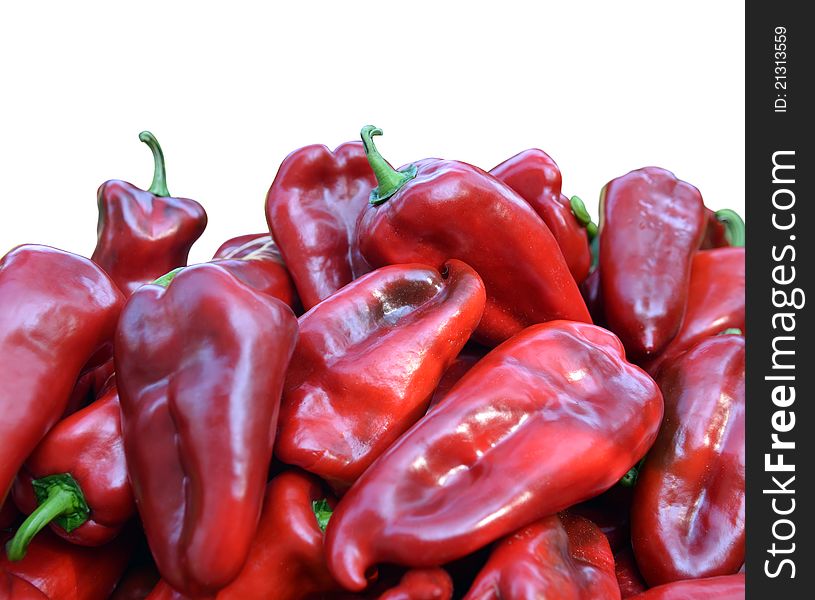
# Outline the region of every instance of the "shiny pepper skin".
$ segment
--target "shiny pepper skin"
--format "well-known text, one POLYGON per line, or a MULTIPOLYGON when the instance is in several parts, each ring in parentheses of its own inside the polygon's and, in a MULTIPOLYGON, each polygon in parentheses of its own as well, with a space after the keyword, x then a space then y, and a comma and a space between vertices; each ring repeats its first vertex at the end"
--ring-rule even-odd
POLYGON ((645 167, 608 182, 601 194, 600 209, 601 214, 599 240, 600 288, 605 319, 610 329, 619 336, 632 360, 649 358, 662 350, 679 330, 685 310, 693 255, 699 247, 706 225, 705 209, 699 191, 689 184, 679 180, 670 172, 656 167, 645 167))
POLYGON ((333 153, 323 145, 306 146, 291 153, 282 163, 266 197, 266 214, 269 227, 291 273, 304 308, 309 309, 348 283, 370 270, 357 248, 356 229, 358 218, 367 205, 369 194, 376 181, 368 165, 362 145, 357 141, 340 145, 333 153))
POLYGON ((522 529, 501 541, 494 550, 464 600, 535 600, 541 598, 548 600, 619 600, 620 594, 614 570, 614 559, 607 540, 597 526, 583 517, 563 514, 546 517, 522 529))
POLYGON ((635 596, 630 596, 631 600, 745 600, 745 574, 736 574, 734 575, 713 577, 701 579, 684 580, 655 587, 635 596))
POLYGON ((588 236, 585 228, 577 219, 572 211, 569 199, 561 193, 562 179, 559 167, 551 157, 540 149, 528 149, 512 157, 490 170, 491 175, 506 184, 527 202, 543 220, 555 238, 572 275, 579 285, 588 275, 591 264, 591 255, 588 236))
POLYGON ((637 563, 646 581, 652 586, 675 581, 736 573, 744 562, 745 550, 745 352, 744 337, 736 335, 723 335, 707 339, 664 367, 658 380, 665 399, 665 417, 659 436, 640 471, 632 504, 632 544, 637 563))
POLYGON ((662 397, 654 381, 641 370, 626 361, 621 343, 612 333, 585 323, 555 321, 525 329, 480 360, 431 412, 410 429, 371 466, 341 500, 327 528, 326 549, 330 571, 346 589, 363 589, 366 569, 383 562, 414 566, 436 566, 455 560, 535 520, 597 495, 616 483, 625 472, 642 457, 655 439, 662 415, 662 397))
POLYGON ((483 283, 473 269, 458 260, 445 263, 442 274, 423 265, 399 265, 383 267, 352 282, 299 318, 300 336, 287 376, 281 408, 280 424, 275 453, 280 460, 315 473, 342 491, 351 485, 375 459, 424 414, 437 383, 474 331, 484 310, 485 296, 483 283))

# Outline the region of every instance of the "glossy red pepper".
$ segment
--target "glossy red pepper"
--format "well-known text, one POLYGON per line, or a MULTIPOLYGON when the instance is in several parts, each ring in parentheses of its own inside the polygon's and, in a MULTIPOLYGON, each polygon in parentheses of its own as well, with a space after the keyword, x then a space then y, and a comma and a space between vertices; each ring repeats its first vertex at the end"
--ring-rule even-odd
POLYGON ((129 183, 118 180, 107 181, 98 189, 99 220, 97 230, 97 244, 91 259, 106 271, 127 296, 144 284, 152 281, 174 269, 186 265, 189 251, 192 245, 202 234, 207 224, 207 217, 203 208, 194 200, 171 197, 167 188, 163 153, 155 137, 148 131, 140 133, 139 139, 147 144, 153 152, 155 167, 153 181, 148 191, 142 190, 129 183))
POLYGON ((485 289, 477 273, 460 261, 445 262, 442 273, 421 265, 400 265, 383 267, 352 282, 300 318, 300 337, 286 378, 275 454, 284 463, 299 466, 324 478, 341 491, 348 487, 381 453, 426 412, 429 400, 445 369, 451 364, 478 324, 484 309, 485 289))
POLYGON ((0 504, 4 501, 19 468, 38 443, 64 412, 72 390, 83 368, 94 368, 95 357, 109 353, 115 327, 124 299, 108 276, 92 262, 79 256, 44 246, 26 245, 12 250, 0 262, 0 378, 0 504))
POLYGON ((20 527, 8 549, 10 559, 21 559, 32 537, 49 524, 54 532, 72 543, 90 546, 102 545, 113 539, 135 514, 136 510, 129 480, 122 439, 118 394, 114 384, 100 399, 84 409, 59 422, 43 439, 26 461, 18 475, 13 488, 14 501, 28 517, 20 527))
POLYGON ((548 600, 573 600, 620 599, 620 593, 614 570, 614 559, 607 540, 596 525, 581 516, 563 514, 546 517, 522 529, 501 541, 494 549, 486 565, 479 574, 464 600, 488 600, 544 598, 548 600))
POLYGON ((619 335, 631 359, 643 359, 654 355, 664 348, 678 332, 685 310, 693 254, 698 248, 705 230, 706 219, 701 195, 696 188, 678 179, 670 172, 656 167, 645 167, 608 182, 601 194, 600 210, 601 214, 599 239, 600 285, 605 319, 610 329, 619 335))
POLYGON ((663 368, 659 381, 665 400, 665 419, 658 438, 640 470, 632 506, 632 543, 638 566, 646 581, 652 586, 673 581, 736 573, 744 562, 745 550, 745 393, 744 388, 745 366, 744 338, 737 335, 723 335, 707 339, 663 368))
POLYGON ((475 269, 484 281, 487 297, 484 315, 476 333, 476 340, 492 346, 507 339, 529 325, 555 319, 566 319, 589 322, 590 317, 577 287, 554 237, 541 219, 529 205, 507 186, 478 168, 456 161, 426 159, 395 172, 374 147, 372 136, 381 134, 381 130, 367 126, 361 130, 368 157, 379 184, 371 196, 371 206, 363 214, 359 227, 359 241, 363 256, 375 267, 391 264, 420 263, 439 268, 449 259, 460 259, 475 269))
MULTIPOLYGON (((73 545, 57 537, 50 531, 45 531, 33 540, 24 560, 12 562, 0 553, 0 599, 6 592, 11 600, 45 599, 54 600, 106 600, 127 566, 134 542, 134 536, 132 530, 128 530, 111 543, 93 548, 73 545), (3 573, 6 581, 4 589, 3 573)), ((5 543, 7 536, 1 536, 0 541, 5 543)))
POLYGON ((706 338, 732 328, 745 330, 745 251, 743 247, 735 247, 696 252, 693 259, 686 311, 680 330, 670 343, 655 357, 643 365, 646 370, 653 375, 657 374, 662 364, 673 359, 706 338))
POLYGON ((633 552, 628 544, 614 555, 616 576, 622 599, 629 598, 645 591, 647 587, 642 577, 636 564, 633 552))
POLYGON ((527 328, 480 360, 434 409, 383 453, 341 500, 327 528, 326 551, 332 575, 349 590, 363 589, 366 569, 382 561, 418 567, 440 565, 463 556, 531 522, 597 495, 612 486, 648 449, 655 438, 662 415, 662 397, 655 383, 639 368, 626 362, 621 342, 608 331, 583 323, 557 321, 527 328))
POLYGON ((472 344, 468 344, 458 355, 451 365, 447 368, 438 383, 428 406, 428 411, 444 399, 446 395, 465 374, 482 358, 487 354, 488 349, 478 345, 472 344))
POLYGON ((290 309, 277 299, 252 289, 217 264, 209 263, 184 268, 136 291, 126 305, 117 330, 115 352, 127 462, 137 504, 151 550, 162 577, 181 592, 190 595, 211 594, 235 579, 243 565, 257 526, 273 445, 284 375, 296 341, 297 323, 290 309))
POLYGON ((630 600, 745 600, 745 574, 736 574, 736 575, 722 576, 691 580, 685 580, 658 586, 650 589, 638 595, 632 596, 630 600))
POLYGON ((269 227, 291 273, 304 308, 309 309, 370 269, 359 251, 356 239, 357 220, 365 208, 375 181, 360 142, 350 142, 341 145, 332 153, 326 146, 311 145, 292 152, 282 163, 266 197, 266 214, 269 227))
POLYGON ((242 236, 226 242, 215 255, 213 261, 230 271, 232 274, 251 287, 281 300, 294 310, 298 310, 300 304, 294 284, 275 243, 269 234, 261 235, 242 236), (237 244, 242 239, 243 243, 237 244))
POLYGON ((527 201, 543 220, 556 240, 570 271, 576 282, 580 284, 588 275, 591 264, 591 255, 586 227, 573 213, 570 200, 561 193, 562 179, 559 167, 549 155, 538 149, 528 149, 512 157, 490 170, 491 175, 508 185, 522 198, 527 201))

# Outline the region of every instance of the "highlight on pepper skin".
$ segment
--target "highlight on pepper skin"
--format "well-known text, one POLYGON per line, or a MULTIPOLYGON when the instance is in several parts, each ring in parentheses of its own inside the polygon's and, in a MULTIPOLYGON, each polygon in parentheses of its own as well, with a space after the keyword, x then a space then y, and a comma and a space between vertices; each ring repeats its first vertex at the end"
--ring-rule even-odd
POLYGON ((205 209, 194 200, 169 195, 164 152, 152 132, 138 135, 154 155, 153 181, 147 190, 113 178, 99 187, 96 249, 89 258, 34 243, 16 247, 0 260, 0 526, 0 597, 55 599, 344 599, 417 600, 743 598, 745 529, 745 316, 744 223, 733 210, 708 208, 700 190, 663 167, 635 168, 596 190, 582 190, 542 148, 522 149, 490 170, 452 159, 420 158, 394 169, 373 141, 383 130, 366 124, 359 137, 332 150, 317 142, 295 149, 267 174, 270 186, 251 230, 224 241, 208 262, 188 265, 189 251, 208 225, 205 209))

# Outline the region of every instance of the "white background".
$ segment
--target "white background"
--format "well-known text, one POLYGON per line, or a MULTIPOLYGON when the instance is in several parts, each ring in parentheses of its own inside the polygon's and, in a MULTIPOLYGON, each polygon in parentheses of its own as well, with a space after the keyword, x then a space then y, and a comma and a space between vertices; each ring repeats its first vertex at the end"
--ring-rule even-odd
POLYGON ((598 191, 610 179, 645 165, 663 166, 700 188, 709 207, 744 210, 744 10, 742 2, 509 2, 375 1, 339 2, 335 0, 271 4, 140 1, 127 8, 122 3, 53 1, 6 4, 0 13, 0 174, 0 253, 25 241, 43 243, 89 255, 95 246, 96 188, 105 180, 119 177, 146 189, 152 179, 152 154, 136 137, 143 128, 153 130, 166 152, 169 192, 201 201, 210 216, 208 229, 193 249, 190 261, 206 260, 224 239, 265 229, 264 197, 281 160, 296 147, 319 142, 332 147, 356 137, 361 126, 369 122, 385 129, 377 144, 388 160, 397 165, 428 156, 455 158, 489 168, 523 149, 537 145, 552 155, 562 168, 565 193, 581 195, 595 216, 598 191))

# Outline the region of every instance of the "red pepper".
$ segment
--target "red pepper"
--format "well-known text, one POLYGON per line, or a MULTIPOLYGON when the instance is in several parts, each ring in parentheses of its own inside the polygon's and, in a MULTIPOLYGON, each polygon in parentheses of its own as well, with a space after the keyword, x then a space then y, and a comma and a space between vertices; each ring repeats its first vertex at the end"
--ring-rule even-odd
POLYGON ((443 568, 429 568, 427 569, 411 569, 404 573, 395 585, 391 585, 383 592, 375 592, 371 594, 364 594, 363 598, 375 598, 379 600, 451 600, 453 592, 453 584, 449 574, 443 568))
POLYGON ((662 414, 662 398, 655 382, 637 367, 625 361, 623 346, 613 334, 590 324, 557 321, 528 328, 488 354, 459 381, 442 402, 392 445, 362 476, 340 502, 327 528, 326 549, 330 571, 346 589, 363 589, 366 569, 382 561, 418 567, 441 565, 469 553, 533 521, 595 496, 612 486, 647 451, 656 436, 662 414))
POLYGON ((385 266, 352 282, 301 317, 299 341, 286 378, 275 454, 280 460, 315 473, 342 491, 355 481, 366 468, 424 413, 437 383, 475 329, 483 313, 485 298, 484 287, 477 273, 460 261, 451 260, 444 265, 442 273, 420 265, 385 266))
POLYGON ((171 197, 167 188, 163 153, 155 137, 145 130, 138 138, 147 144, 153 152, 155 167, 153 181, 148 191, 142 190, 129 183, 118 180, 106 181, 98 190, 99 219, 97 229, 98 241, 91 259, 106 271, 125 294, 130 294, 143 284, 150 282, 176 268, 186 265, 190 248, 203 232, 207 223, 207 215, 199 203, 189 199, 171 197))
POLYGON ((26 245, 12 250, 0 262, 0 354, 3 358, 0 377, 0 504, 4 501, 13 479, 25 459, 64 412, 72 389, 84 366, 94 367, 95 357, 108 353, 116 323, 124 299, 111 280, 102 270, 87 259, 45 246, 26 245))
POLYGON ((217 264, 210 263, 184 268, 136 291, 127 303, 117 328, 115 351, 126 457, 137 505, 153 555, 162 577, 181 592, 192 596, 213 593, 235 579, 244 563, 258 522, 273 445, 283 379, 296 340, 297 326, 291 310, 278 300, 250 288, 217 264))
POLYGON ((562 177, 558 166, 548 154, 538 149, 528 149, 510 158, 491 170, 490 174, 506 184, 531 205, 547 226, 557 241, 559 247, 576 282, 580 284, 588 275, 591 264, 591 255, 586 227, 573 212, 570 200, 561 193, 562 177))
POLYGON ((438 404, 463 376, 482 358, 486 355, 489 349, 473 344, 469 344, 462 350, 453 362, 446 370, 439 381, 428 406, 428 411, 438 404))
POLYGON ((456 161, 427 159, 396 171, 383 159, 374 146, 372 136, 381 134, 381 130, 367 125, 361 132, 368 158, 379 185, 371 194, 371 206, 364 213, 359 225, 359 242, 363 255, 375 267, 391 264, 420 263, 439 268, 450 258, 462 260, 475 269, 484 282, 488 299, 484 314, 476 333, 476 339, 489 345, 500 343, 531 324, 560 319, 589 322, 590 317, 577 287, 554 237, 541 219, 529 205, 507 186, 476 167, 456 161))
POLYGON ((698 248, 705 230, 705 213, 701 196, 697 188, 677 179, 671 172, 655 167, 646 167, 608 182, 601 195, 601 220, 599 237, 600 283, 605 318, 610 328, 620 337, 630 357, 634 359, 648 358, 662 350, 678 332, 685 310, 693 254, 698 248))
POLYGON ((630 545, 627 545, 614 555, 616 576, 620 591, 623 599, 629 598, 645 591, 647 587, 637 566, 630 545))
POLYGON ((686 311, 681 328, 677 334, 659 355, 644 364, 644 368, 653 375, 657 374, 662 364, 673 359, 706 338, 720 333, 731 328, 745 331, 745 251, 743 247, 735 247, 696 252, 693 259, 686 311))
POLYGON ((294 310, 299 309, 299 301, 294 284, 275 243, 269 234, 243 236, 227 241, 214 256, 214 262, 225 268, 242 281, 257 290, 281 300, 294 310))
MULTIPOLYGON (((127 566, 134 542, 134 536, 132 530, 128 530, 108 545, 90 548, 74 545, 62 540, 49 531, 45 531, 33 540, 24 559, 16 562, 9 561, 4 555, 0 555, 0 598, 3 598, 4 584, 2 575, 5 574, 8 597, 13 600, 43 599, 56 600, 103 600, 107 599, 127 566)), ((5 542, 8 536, 0 537, 0 542, 5 542)))
POLYGON ((359 251, 356 239, 356 226, 375 181, 360 143, 351 142, 340 145, 333 153, 326 147, 321 145, 307 146, 292 153, 283 161, 266 197, 266 212, 268 224, 290 271, 304 308, 309 309, 348 283, 370 270, 359 251))
POLYGON ((620 599, 620 593, 614 570, 614 559, 607 540, 597 526, 583 517, 563 514, 549 516, 526 527, 501 541, 494 549, 486 565, 479 574, 464 600, 500 600, 506 598, 544 598, 548 600, 597 599, 620 599))
POLYGON ((118 394, 114 383, 100 399, 84 409, 59 422, 42 440, 18 474, 13 490, 15 502, 29 516, 19 529, 8 549, 10 559, 15 560, 22 558, 31 539, 43 528, 49 524, 54 532, 72 543, 89 546, 97 546, 111 541, 135 514, 136 510, 127 470, 122 439, 118 394))
POLYGON ((679 580, 736 573, 745 560, 745 470, 744 387, 745 367, 744 338, 737 335, 724 335, 707 339, 663 368, 659 381, 665 400, 665 419, 658 438, 640 470, 632 506, 632 544, 639 568, 647 582, 652 586, 679 580))
POLYGON ((736 575, 722 576, 691 580, 685 580, 658 586, 650 589, 638 595, 629 597, 634 600, 745 600, 745 574, 736 574, 736 575))

